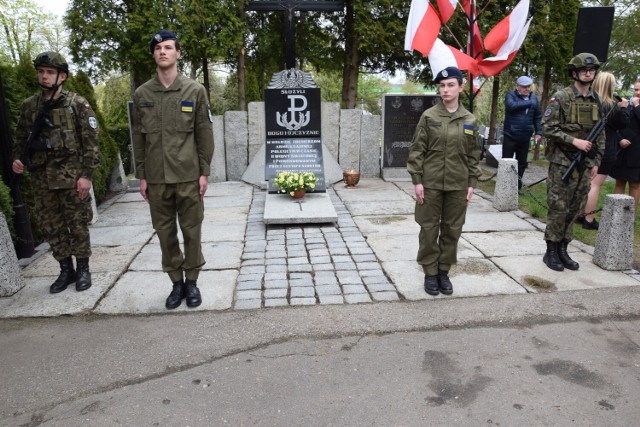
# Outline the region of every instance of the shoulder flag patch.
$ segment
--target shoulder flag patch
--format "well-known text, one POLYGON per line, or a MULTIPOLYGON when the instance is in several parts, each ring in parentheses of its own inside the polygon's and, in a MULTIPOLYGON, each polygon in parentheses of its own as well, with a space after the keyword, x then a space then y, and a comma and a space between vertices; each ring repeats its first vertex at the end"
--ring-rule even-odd
POLYGON ((193 102, 189 101, 182 101, 181 104, 181 111, 184 112, 193 112, 194 104, 193 102))

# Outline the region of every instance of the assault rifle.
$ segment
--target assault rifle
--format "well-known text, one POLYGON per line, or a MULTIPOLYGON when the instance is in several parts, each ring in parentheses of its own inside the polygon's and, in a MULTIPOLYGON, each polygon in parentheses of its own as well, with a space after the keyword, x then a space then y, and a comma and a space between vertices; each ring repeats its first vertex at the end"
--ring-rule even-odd
POLYGON ((40 109, 32 126, 26 142, 20 160, 30 172, 33 167, 31 161, 31 155, 33 151, 43 150, 46 148, 51 148, 51 144, 49 140, 39 140, 43 127, 53 128, 54 126, 51 122, 49 116, 49 111, 53 102, 53 97, 56 91, 54 86, 51 98, 44 102, 44 103, 40 109), (38 150, 33 150, 35 146, 38 150))
MULTIPOLYGON (((589 152, 579 151, 575 154, 570 165, 562 176, 562 181, 567 185, 573 172, 577 167, 579 171, 582 171, 584 167, 586 157, 595 158, 598 149, 594 145, 596 140, 605 127, 607 121, 609 117, 615 109, 615 103, 605 116, 599 121, 596 124, 591 130, 586 139, 592 143, 592 148, 589 152)), ((612 94, 620 103, 622 100, 617 93, 612 94)))

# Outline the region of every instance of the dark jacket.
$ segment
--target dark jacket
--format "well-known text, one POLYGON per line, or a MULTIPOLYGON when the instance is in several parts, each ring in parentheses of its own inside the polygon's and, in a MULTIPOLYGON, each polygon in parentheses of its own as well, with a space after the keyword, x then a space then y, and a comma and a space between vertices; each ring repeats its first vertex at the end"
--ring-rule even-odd
POLYGON ((537 135, 542 135, 541 112, 540 105, 536 96, 532 92, 527 101, 519 94, 517 90, 509 91, 505 96, 505 109, 504 134, 514 140, 522 142, 529 141, 534 133, 537 135))
POLYGON ((607 119, 605 126, 605 150, 602 161, 612 162, 616 160, 620 150, 619 141, 624 138, 622 133, 629 124, 629 119, 630 111, 626 109, 622 109, 615 103, 613 112, 611 112, 607 119))
POLYGON ((628 110, 630 114, 630 122, 628 127, 621 131, 621 137, 627 139, 631 142, 630 146, 620 151, 619 158, 621 166, 631 167, 635 168, 640 167, 640 106, 636 107, 631 106, 628 110))

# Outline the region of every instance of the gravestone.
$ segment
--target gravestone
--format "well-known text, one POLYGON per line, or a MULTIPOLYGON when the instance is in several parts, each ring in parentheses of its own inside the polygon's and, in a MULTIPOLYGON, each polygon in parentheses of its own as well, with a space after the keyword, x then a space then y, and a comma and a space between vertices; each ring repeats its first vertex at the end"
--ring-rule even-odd
POLYGON ((434 94, 425 95, 421 94, 384 94, 383 99, 383 135, 382 158, 382 178, 388 181, 411 180, 406 168, 408 157, 409 149, 416 127, 423 112, 438 102, 440 97, 434 94))
POLYGON ((326 192, 326 186, 324 176, 323 157, 321 137, 321 106, 320 89, 316 87, 309 73, 305 73, 299 70, 291 69, 274 74, 268 87, 265 91, 265 118, 266 140, 265 163, 265 177, 268 182, 269 192, 277 192, 277 188, 273 187, 273 180, 278 172, 313 172, 319 178, 314 192, 326 192))
POLYGON ((310 74, 296 69, 289 69, 274 74, 265 92, 265 127, 266 131, 265 158, 265 177, 268 182, 268 192, 265 203, 264 222, 268 224, 306 223, 337 222, 337 214, 326 190, 323 160, 323 146, 321 140, 321 106, 320 89, 316 87, 310 74), (276 173, 285 171, 292 172, 314 172, 319 179, 313 192, 297 203, 286 194, 276 194, 277 190, 273 183, 276 173))

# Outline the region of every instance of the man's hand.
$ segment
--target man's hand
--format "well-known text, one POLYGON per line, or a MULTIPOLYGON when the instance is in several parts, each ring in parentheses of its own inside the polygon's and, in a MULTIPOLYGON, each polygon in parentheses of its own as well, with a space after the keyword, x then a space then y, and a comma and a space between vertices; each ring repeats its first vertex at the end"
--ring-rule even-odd
POLYGON ((572 143, 577 149, 581 151, 588 152, 590 151, 592 147, 592 143, 590 141, 582 139, 576 138, 575 137, 572 143))
POLYGON ((590 180, 592 180, 597 176, 598 172, 598 166, 593 165, 590 176, 590 180))
POLYGON ((473 195, 474 190, 473 187, 468 187, 466 200, 468 204, 470 202, 473 195))
POLYGON ((76 187, 79 197, 83 200, 88 196, 92 186, 92 182, 89 179, 80 177, 76 183, 76 187))
POLYGON ((535 143, 539 143, 542 137, 540 136, 542 135, 535 135, 534 138, 535 143))
POLYGON ((204 197, 207 190, 208 184, 208 177, 206 176, 200 176, 199 181, 199 190, 200 198, 202 201, 204 197))
POLYGON ((24 173, 25 166, 24 165, 20 160, 14 160, 12 164, 12 168, 13 172, 17 174, 21 174, 24 173))
POLYGON ((139 186, 140 184, 140 193, 144 200, 148 202, 147 192, 148 186, 146 179, 140 179, 139 186))
POLYGON ((623 149, 625 149, 631 145, 631 144, 630 140, 626 139, 622 139, 621 141, 620 139, 619 146, 623 149))
POLYGON ((416 184, 415 187, 415 191, 416 199, 418 204, 421 205, 424 203, 424 188, 422 184, 416 184))

